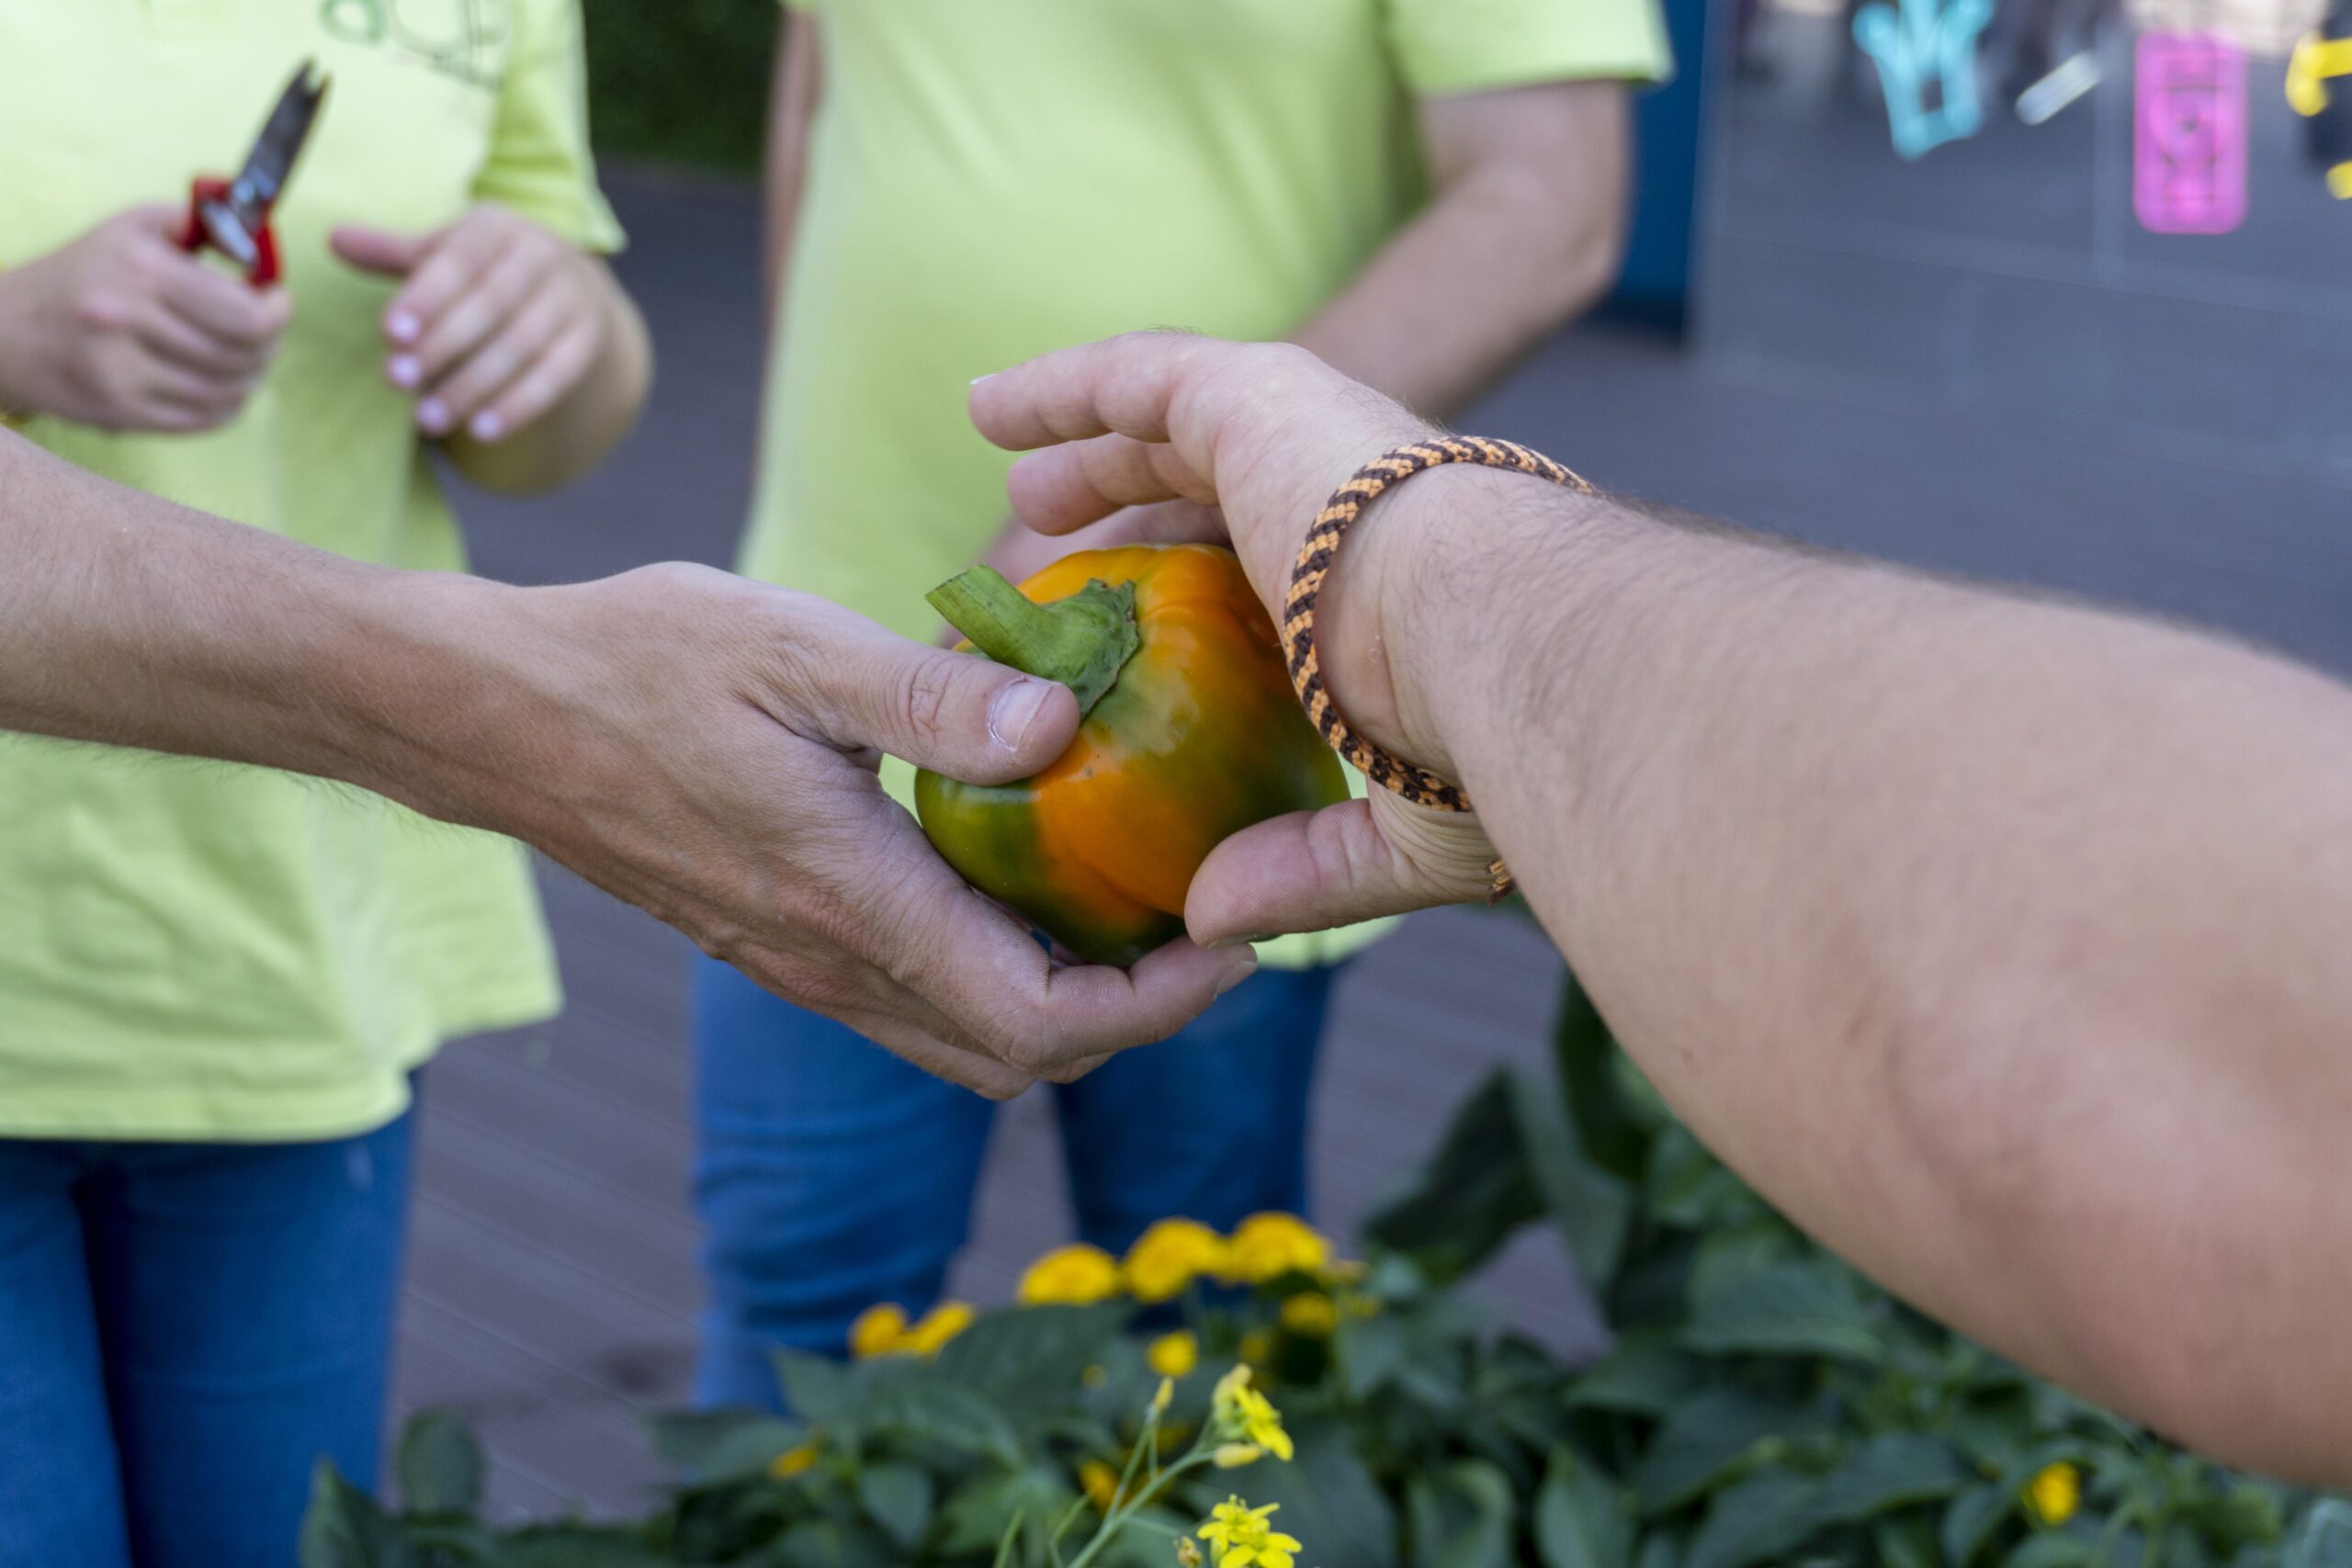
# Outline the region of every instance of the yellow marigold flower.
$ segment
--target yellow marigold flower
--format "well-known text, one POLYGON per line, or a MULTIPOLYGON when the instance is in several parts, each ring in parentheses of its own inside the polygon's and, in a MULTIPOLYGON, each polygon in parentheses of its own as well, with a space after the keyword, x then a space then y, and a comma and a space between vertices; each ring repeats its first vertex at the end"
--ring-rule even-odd
POLYGON ((1216 1506, 1210 1519, 1199 1526, 1196 1532, 1203 1540, 1217 1549, 1216 1568, 1295 1568, 1294 1553, 1303 1549, 1299 1540, 1272 1529, 1268 1519, 1280 1505, 1268 1505, 1252 1510, 1239 1496, 1230 1496, 1227 1503, 1216 1506))
POLYGON ((1253 1444, 1229 1443, 1219 1445, 1213 1452, 1213 1461, 1216 1468, 1223 1469, 1241 1468, 1253 1464, 1264 1456, 1264 1450, 1253 1444))
POLYGON ((1179 1329, 1155 1338, 1147 1348, 1147 1360, 1151 1369, 1164 1379, 1180 1379, 1188 1375, 1197 1365, 1199 1354, 1198 1340, 1191 1331, 1179 1329))
POLYGON ((819 1449, 815 1441, 809 1441, 790 1449, 777 1456, 769 1465, 769 1474, 776 1480, 789 1480, 809 1470, 819 1461, 819 1449))
POLYGON ((1253 1366, 1262 1366, 1272 1354, 1274 1340, 1272 1331, 1264 1328, 1251 1329, 1242 1337, 1238 1348, 1241 1361, 1253 1366))
POLYGON ((1153 1304, 1173 1299, 1201 1276, 1219 1274, 1226 1266, 1227 1244, 1212 1228, 1187 1218, 1162 1219, 1147 1229, 1128 1250, 1123 1265, 1129 1290, 1140 1301, 1153 1304))
POLYGON ((2032 1477, 2025 1490, 2026 1500, 2032 1513, 2045 1525, 2054 1527, 2065 1524, 2077 1511, 2080 1500, 2081 1480, 2079 1470, 2071 1462, 2060 1461, 2044 1467, 2032 1477))
POLYGON ((1090 1460, 1080 1466, 1079 1482, 1090 1503, 1098 1513, 1107 1514, 1117 1501, 1119 1480, 1118 1472, 1108 1464, 1099 1460, 1090 1460))
POLYGON ((1225 1434, 1273 1453, 1280 1461, 1290 1461, 1295 1452, 1293 1440, 1282 1426, 1280 1414, 1265 1395, 1250 1386, 1250 1371, 1247 1366, 1237 1366, 1221 1379, 1213 1393, 1213 1419, 1225 1434))
POLYGON ((1033 1263, 1019 1282, 1018 1298, 1022 1305, 1092 1304, 1116 1295, 1121 1284, 1118 1263, 1104 1251, 1088 1244, 1074 1244, 1046 1253, 1033 1263))
POLYGON ((1179 1537, 1176 1541, 1176 1553, 1180 1568, 1201 1568, 1203 1560, 1197 1544, 1189 1537, 1179 1537))
POLYGON ((889 1354, 899 1349, 910 1326, 907 1313, 898 1303, 883 1303, 870 1307, 857 1316, 849 1330, 849 1347, 854 1358, 864 1359, 889 1354))
POLYGON ((1283 1302, 1280 1319, 1285 1328, 1301 1337, 1317 1338, 1328 1337, 1336 1326, 1339 1314, 1330 1297, 1312 1292, 1291 1295, 1283 1302))
POLYGON ((976 1320, 976 1310, 967 1303, 949 1301, 939 1303, 904 1335, 899 1348, 906 1353, 925 1357, 936 1356, 939 1350, 967 1329, 976 1320))
POLYGON ((1219 1276, 1228 1283, 1261 1283, 1294 1270, 1317 1274, 1329 1259, 1329 1245, 1323 1236, 1297 1216, 1275 1212, 1251 1215, 1238 1227, 1227 1247, 1227 1258, 1219 1276))

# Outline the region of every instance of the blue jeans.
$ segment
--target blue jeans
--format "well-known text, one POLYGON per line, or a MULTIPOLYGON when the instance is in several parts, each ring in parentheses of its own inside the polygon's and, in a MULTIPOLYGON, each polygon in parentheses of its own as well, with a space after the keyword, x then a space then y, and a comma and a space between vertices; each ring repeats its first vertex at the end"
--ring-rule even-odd
POLYGON ((333 1143, 248 1145, 0 1141, 0 1568, 291 1568, 314 1461, 322 1456, 365 1485, 377 1472, 410 1161, 409 1117, 373 1133, 333 1143))
MULTIPOLYGON (((779 1396, 769 1352, 780 1345, 839 1355, 856 1314, 886 1300, 920 1313, 938 1298, 953 1255, 965 1240, 995 1106, 984 1099, 926 1075, 842 1026, 777 999, 722 964, 697 959, 695 986, 701 1147, 695 1189, 707 1227, 710 1293, 697 1391, 706 1404, 775 1407, 779 1396)), ((1080 1081, 1054 1089, 1081 1235, 1118 1253, 1155 1219, 1182 1214, 1224 1228, 1261 1209, 1305 1210, 1306 1100, 1332 973, 1264 971, 1235 988, 1172 1040, 1120 1055, 1080 1081)))

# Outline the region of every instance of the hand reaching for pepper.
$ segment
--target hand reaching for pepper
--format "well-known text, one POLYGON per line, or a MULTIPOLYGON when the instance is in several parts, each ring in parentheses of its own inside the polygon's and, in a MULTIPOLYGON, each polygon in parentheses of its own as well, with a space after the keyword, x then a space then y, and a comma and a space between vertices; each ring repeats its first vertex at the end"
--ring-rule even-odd
MULTIPOLYGON (((1145 333, 1062 351, 975 384, 970 409, 981 433, 1001 446, 1034 451, 1013 466, 1008 489, 1021 520, 1050 536, 1089 528, 1090 543, 1227 533, 1258 593, 1279 624, 1293 562, 1310 519, 1329 491, 1363 462, 1394 446, 1433 434, 1426 423, 1291 344, 1232 344, 1177 334, 1145 333)), ((1438 814, 1379 791, 1371 799, 1276 818, 1226 840, 1198 870, 1187 903, 1187 924, 1194 940, 1216 945, 1486 897, 1494 850, 1476 817, 1438 814)), ((1380 526, 1367 526, 1334 567, 1317 630, 1328 688, 1359 731, 1396 756, 1449 775, 1453 763, 1415 688, 1388 667, 1385 615, 1397 566, 1380 526)), ((1384 505, 1393 509, 1420 501, 1408 486, 1384 505)))

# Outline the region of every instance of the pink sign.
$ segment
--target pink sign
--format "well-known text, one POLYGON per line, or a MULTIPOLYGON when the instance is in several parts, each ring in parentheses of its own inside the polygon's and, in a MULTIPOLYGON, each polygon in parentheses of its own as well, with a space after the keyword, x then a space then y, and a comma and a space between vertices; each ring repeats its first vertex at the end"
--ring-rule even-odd
POLYGON ((2149 231, 2165 234, 2221 234, 2237 229, 2246 211, 2247 127, 2245 56, 2236 46, 2209 34, 2148 31, 2138 38, 2136 56, 2134 205, 2139 220, 2149 231))

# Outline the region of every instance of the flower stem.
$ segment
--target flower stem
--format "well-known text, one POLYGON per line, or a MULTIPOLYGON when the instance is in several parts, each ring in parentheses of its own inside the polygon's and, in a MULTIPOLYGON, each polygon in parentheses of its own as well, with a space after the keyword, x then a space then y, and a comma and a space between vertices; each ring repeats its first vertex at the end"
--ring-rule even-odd
POLYGON ((987 657, 1027 673, 1069 686, 1078 697, 1082 717, 1109 691, 1139 645, 1134 584, 1123 583, 1114 588, 1096 579, 1069 597, 1046 604, 1034 603, 992 568, 977 565, 935 589, 926 597, 942 616, 987 657))

